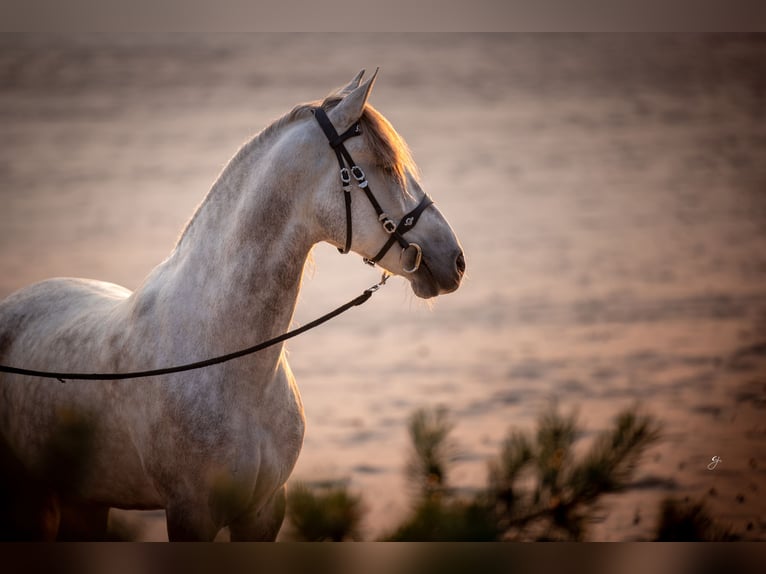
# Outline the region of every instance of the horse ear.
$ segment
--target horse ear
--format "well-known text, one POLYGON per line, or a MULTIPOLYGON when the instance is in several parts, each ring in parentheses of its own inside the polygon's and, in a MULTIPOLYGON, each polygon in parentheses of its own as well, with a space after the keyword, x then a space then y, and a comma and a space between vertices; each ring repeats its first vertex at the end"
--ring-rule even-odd
POLYGON ((336 95, 343 97, 351 93, 354 89, 358 88, 365 71, 363 68, 352 80, 349 84, 335 92, 336 95))
POLYGON ((330 110, 328 114, 337 131, 341 133, 353 125, 361 116, 379 70, 376 69, 375 73, 365 82, 354 89, 339 102, 337 106, 330 110))

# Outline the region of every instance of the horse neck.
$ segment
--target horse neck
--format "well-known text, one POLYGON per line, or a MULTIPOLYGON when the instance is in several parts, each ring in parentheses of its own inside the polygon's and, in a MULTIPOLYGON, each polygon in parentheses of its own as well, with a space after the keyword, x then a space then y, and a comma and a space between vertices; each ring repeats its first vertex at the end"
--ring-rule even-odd
POLYGON ((280 175, 280 166, 267 147, 257 138, 241 149, 224 170, 191 220, 170 257, 154 271, 135 297, 138 308, 142 299, 159 298, 156 316, 163 322, 163 332, 182 333, 183 343, 176 343, 192 356, 231 351, 280 334, 289 328, 297 299, 304 263, 313 244, 311 229, 300 220, 300 190, 309 188, 300 172, 280 175))

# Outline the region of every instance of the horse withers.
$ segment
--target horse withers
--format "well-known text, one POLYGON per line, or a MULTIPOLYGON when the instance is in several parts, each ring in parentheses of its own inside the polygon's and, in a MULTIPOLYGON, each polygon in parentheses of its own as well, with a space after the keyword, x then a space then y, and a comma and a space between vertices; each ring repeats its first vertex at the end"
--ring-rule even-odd
MULTIPOLYGON (((443 216, 423 193, 409 149, 387 120, 367 102, 376 75, 362 83, 362 71, 351 83, 318 102, 298 106, 247 142, 227 165, 187 225, 169 257, 154 269, 136 291, 92 279, 55 278, 23 288, 0 303, 0 364, 42 370, 100 372, 119 372, 161 368, 224 354, 285 333, 292 321, 305 262, 313 245, 323 241, 353 251, 390 273, 407 278, 415 295, 426 299, 456 290, 466 266, 460 244, 443 216)), ((131 380, 72 381, 65 384, 49 379, 0 372, 0 452, 9 470, 24 472, 24 495, 5 505, 0 535, 36 538, 99 538, 105 535, 109 508, 165 509, 169 540, 211 540, 227 525, 233 540, 274 540, 283 521, 286 483, 302 446, 305 420, 300 396, 281 343, 261 352, 202 369, 131 380), (14 521, 13 506, 24 511, 23 523, 14 521)))

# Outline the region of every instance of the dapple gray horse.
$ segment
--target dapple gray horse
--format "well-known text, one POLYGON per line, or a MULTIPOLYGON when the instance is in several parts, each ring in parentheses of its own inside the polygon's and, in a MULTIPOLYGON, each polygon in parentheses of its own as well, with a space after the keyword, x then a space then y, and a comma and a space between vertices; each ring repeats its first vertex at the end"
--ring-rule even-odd
MULTIPOLYGON (((298 106, 247 142, 227 165, 186 227, 169 257, 155 268, 135 293, 114 284, 89 279, 55 278, 21 289, 0 303, 0 364, 41 370, 119 372, 166 367, 227 353, 286 332, 291 322, 306 260, 314 244, 324 241, 341 248, 346 241, 346 219, 336 157, 312 111, 320 105, 339 134, 359 122, 362 134, 344 141, 385 211, 395 220, 407 213, 424 197, 409 150, 388 121, 367 102, 375 76, 362 83, 363 71, 348 85, 319 102, 298 106)), ((274 540, 284 519, 285 485, 300 452, 304 433, 303 405, 281 344, 256 354, 200 370, 134 380, 61 382, 6 373, 0 377, 0 432, 4 451, 31 479, 25 484, 45 486, 44 500, 28 518, 37 522, 36 534, 44 538, 97 538, 105 532, 109 508, 165 509, 170 540, 211 540, 227 525, 233 540, 274 540)), ((461 246, 441 213, 431 204, 407 236, 422 249, 422 264, 413 271, 403 261, 404 249, 395 244, 378 263, 388 272, 406 277, 417 297, 430 298, 459 288, 465 265, 461 246)), ((388 237, 370 203, 354 189, 352 251, 372 259, 388 237)))

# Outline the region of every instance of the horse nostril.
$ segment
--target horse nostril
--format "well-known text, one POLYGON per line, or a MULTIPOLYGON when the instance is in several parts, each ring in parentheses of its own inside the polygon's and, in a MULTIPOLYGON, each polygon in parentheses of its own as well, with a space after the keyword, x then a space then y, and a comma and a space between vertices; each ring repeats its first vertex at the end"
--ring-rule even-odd
POLYGON ((456 265, 458 272, 460 275, 464 274, 466 266, 465 259, 463 252, 461 252, 457 257, 456 261, 456 265))

